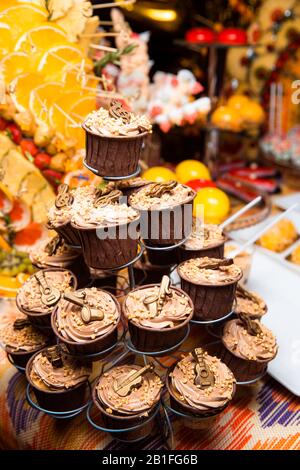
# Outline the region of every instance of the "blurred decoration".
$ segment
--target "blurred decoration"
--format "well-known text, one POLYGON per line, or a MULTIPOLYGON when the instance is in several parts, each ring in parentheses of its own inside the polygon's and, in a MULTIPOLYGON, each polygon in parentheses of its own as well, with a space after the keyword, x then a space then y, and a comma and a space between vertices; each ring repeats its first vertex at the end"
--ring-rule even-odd
POLYGON ((235 132, 246 131, 250 132, 259 130, 259 127, 263 125, 265 117, 264 111, 261 105, 252 99, 251 99, 245 95, 239 94, 234 94, 228 99, 227 103, 216 108, 211 117, 212 124, 220 129, 235 132))

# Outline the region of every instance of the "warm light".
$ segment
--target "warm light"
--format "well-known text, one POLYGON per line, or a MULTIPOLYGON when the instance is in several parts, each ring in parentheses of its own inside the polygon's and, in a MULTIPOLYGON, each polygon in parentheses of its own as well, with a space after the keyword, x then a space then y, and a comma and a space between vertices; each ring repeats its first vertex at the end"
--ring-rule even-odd
POLYGON ((168 22, 175 21, 177 17, 177 15, 176 11, 172 10, 166 10, 150 8, 146 8, 145 11, 146 16, 156 21, 164 22, 168 22))

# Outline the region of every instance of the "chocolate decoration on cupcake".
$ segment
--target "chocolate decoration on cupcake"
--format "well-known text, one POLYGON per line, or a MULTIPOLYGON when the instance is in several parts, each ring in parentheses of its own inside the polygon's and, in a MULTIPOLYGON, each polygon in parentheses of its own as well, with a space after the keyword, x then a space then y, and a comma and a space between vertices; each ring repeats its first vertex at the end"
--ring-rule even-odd
POLYGON ((222 355, 222 359, 233 372, 238 381, 245 382, 254 380, 265 372, 268 363, 276 356, 278 348, 275 337, 272 332, 263 325, 257 319, 251 319, 249 316, 243 315, 238 318, 227 322, 224 327, 223 331, 222 342, 226 349, 222 355))
POLYGON ((102 108, 89 114, 82 126, 86 133, 86 156, 85 163, 87 167, 101 176, 118 177, 133 175, 137 170, 145 139, 152 129, 151 123, 146 116, 139 116, 125 110, 120 101, 112 100, 109 110, 102 108))
POLYGON ((55 204, 56 208, 60 209, 64 207, 69 206, 73 203, 74 198, 72 194, 70 193, 70 189, 68 185, 66 184, 60 184, 58 188, 58 193, 56 197, 55 204))
POLYGON ((207 257, 220 259, 224 258, 224 246, 226 238, 221 229, 218 225, 210 224, 201 225, 199 228, 197 225, 198 221, 193 220, 193 230, 191 235, 184 244, 179 247, 178 252, 180 261, 184 261, 193 258, 207 257))
POLYGON ((129 198, 129 203, 132 207, 141 212, 141 236, 149 246, 169 246, 178 244, 184 239, 189 236, 192 230, 192 204, 196 194, 191 188, 172 180, 172 181, 160 183, 151 183, 133 194, 129 198))
POLYGON ((116 185, 117 189, 120 189, 124 195, 124 196, 128 197, 136 192, 137 192, 144 187, 147 186, 152 183, 152 182, 141 177, 137 177, 117 182, 116 185))
POLYGON ((135 289, 126 296, 123 305, 123 312, 128 321, 128 325, 131 341, 137 350, 146 352, 165 350, 173 347, 180 343, 187 333, 188 329, 188 323, 193 315, 193 305, 191 299, 182 290, 170 285, 170 281, 167 276, 163 276, 161 283, 143 286, 135 289))
POLYGON ((6 325, 0 330, 0 340, 7 354, 11 357, 12 361, 16 366, 25 367, 31 356, 54 340, 53 336, 45 333, 41 331, 29 322, 28 318, 22 316, 17 318, 14 322, 6 325))
POLYGON ((53 313, 52 318, 52 327, 56 335, 61 343, 65 344, 69 351, 74 354, 84 355, 100 353, 113 346, 117 342, 118 334, 117 330, 120 319, 120 308, 117 299, 108 292, 95 288, 86 288, 86 289, 64 294, 62 299, 53 313))
POLYGON ((234 376, 227 366, 216 357, 210 355, 205 351, 200 348, 198 348, 171 367, 167 376, 167 387, 170 397, 171 406, 176 410, 194 419, 189 420, 197 424, 197 418, 200 418, 199 429, 204 424, 200 422, 203 418, 215 416, 225 409, 232 399, 236 389, 234 376))
POLYGON ((246 289, 239 284, 238 283, 236 294, 236 306, 235 310, 236 314, 240 315, 242 314, 247 316, 253 319, 260 319, 267 311, 267 306, 263 299, 257 294, 246 289))
POLYGON ((200 321, 215 320, 224 317, 232 311, 234 302, 237 285, 242 276, 242 272, 240 268, 234 264, 232 259, 218 259, 205 257, 192 259, 185 261, 178 266, 178 273, 181 279, 181 284, 182 288, 191 298, 194 304, 195 311, 194 318, 200 321))
POLYGON ((42 350, 34 355, 29 361, 26 368, 26 372, 27 380, 33 388, 37 401, 41 407, 51 411, 67 411, 80 408, 85 403, 87 382, 92 370, 90 366, 86 364, 84 365, 65 353, 57 344, 56 346, 42 350))
POLYGON ((74 275, 71 271, 60 268, 49 268, 40 271, 29 277, 18 291, 16 299, 16 303, 19 310, 27 315, 31 322, 37 326, 50 326, 50 318, 53 310, 64 292, 76 289, 77 285, 77 281, 74 275))

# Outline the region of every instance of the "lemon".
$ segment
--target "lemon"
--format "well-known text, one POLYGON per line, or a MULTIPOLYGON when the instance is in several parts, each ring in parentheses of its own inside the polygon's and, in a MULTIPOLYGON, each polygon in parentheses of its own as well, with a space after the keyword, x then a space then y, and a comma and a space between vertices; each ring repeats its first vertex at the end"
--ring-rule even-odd
POLYGON ((59 45, 67 41, 67 36, 64 30, 60 27, 51 23, 46 23, 30 29, 23 34, 18 40, 15 46, 15 51, 23 51, 29 53, 41 53, 50 49, 54 46, 59 45))
POLYGON ((161 166, 155 166, 145 171, 142 176, 146 179, 150 181, 157 182, 157 183, 164 182, 172 180, 176 180, 177 178, 175 173, 169 169, 161 166))
POLYGON ((204 214, 204 221, 207 223, 218 224, 222 222, 229 213, 230 209, 230 201, 226 193, 221 190, 217 188, 208 187, 200 190, 197 194, 194 200, 194 204, 193 215, 196 217, 200 217, 204 214))
POLYGON ((11 51, 13 50, 14 46, 14 41, 10 26, 8 24, 4 22, 0 19, 0 58, 3 57, 11 51))
POLYGON ((208 168, 204 164, 199 161, 190 159, 191 160, 185 160, 178 164, 176 168, 176 172, 177 178, 181 183, 185 183, 191 180, 198 179, 202 179, 209 180, 211 179, 210 174, 208 168))
POLYGON ((30 94, 29 103, 29 108, 34 117, 37 124, 49 123, 49 111, 51 106, 57 99, 63 91, 63 86, 61 83, 53 82, 47 82, 33 89, 30 94))
POLYGON ((28 110, 29 106, 29 102, 31 91, 38 86, 43 83, 44 79, 41 75, 34 73, 25 73, 15 78, 11 83, 9 89, 9 93, 13 102, 15 106, 19 112, 24 112, 28 110))

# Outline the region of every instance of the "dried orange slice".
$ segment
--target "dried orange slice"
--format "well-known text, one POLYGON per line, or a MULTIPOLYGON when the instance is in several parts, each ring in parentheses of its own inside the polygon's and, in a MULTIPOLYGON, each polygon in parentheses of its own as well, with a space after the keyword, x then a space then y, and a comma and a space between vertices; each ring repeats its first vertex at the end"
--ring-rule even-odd
POLYGON ((49 123, 49 110, 52 105, 63 92, 63 84, 56 82, 47 82, 37 87, 31 91, 29 101, 29 108, 38 124, 49 123))
POLYGON ((18 40, 15 46, 15 51, 21 51, 29 53, 42 53, 50 49, 54 46, 65 43, 67 40, 67 35, 65 31, 60 27, 52 23, 47 23, 35 27, 30 29, 23 34, 18 40))
POLYGON ((30 56, 23 52, 11 52, 4 57, 1 61, 0 66, 2 69, 3 76, 6 84, 9 84, 15 77, 25 73, 31 71, 31 63, 30 56))
POLYGON ((60 80, 64 71, 68 67, 73 66, 86 60, 84 56, 83 52, 78 46, 67 44, 54 46, 43 54, 38 65, 38 72, 44 74, 46 78, 50 81, 60 80))
POLYGON ((66 136, 76 139, 77 142, 76 147, 77 149, 84 148, 85 144, 85 131, 81 128, 81 124, 89 113, 96 109, 96 96, 91 95, 87 95, 78 100, 76 104, 70 108, 69 116, 79 125, 75 126, 70 122, 66 122, 65 131, 66 136))
POLYGON ((9 297, 15 297, 17 294, 18 290, 21 286, 20 282, 14 277, 6 276, 2 276, 1 274, 0 279, 0 296, 9 297))
POLYGON ((66 119, 67 119, 66 115, 69 115, 70 108, 76 103, 81 96, 81 92, 77 90, 75 91, 70 91, 64 94, 51 105, 49 112, 49 122, 51 127, 62 133, 65 133, 66 119))
POLYGON ((34 27, 46 22, 48 17, 48 13, 46 9, 40 6, 31 4, 20 3, 19 5, 11 6, 0 12, 0 22, 4 21, 6 23, 10 26, 12 34, 15 39, 19 38, 23 33, 34 27))
POLYGON ((0 18, 0 58, 3 57, 11 51, 13 50, 14 46, 14 41, 10 26, 7 23, 3 22, 0 18))
POLYGON ((23 112, 29 109, 29 102, 30 96, 32 89, 42 84, 44 80, 42 76, 38 74, 32 73, 26 73, 17 77, 10 83, 9 92, 13 102, 19 112, 23 112))

